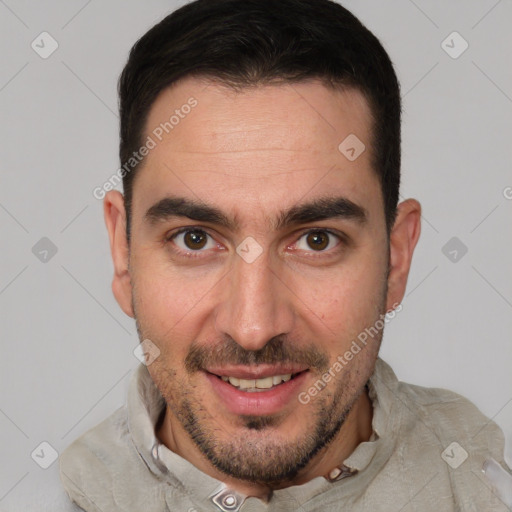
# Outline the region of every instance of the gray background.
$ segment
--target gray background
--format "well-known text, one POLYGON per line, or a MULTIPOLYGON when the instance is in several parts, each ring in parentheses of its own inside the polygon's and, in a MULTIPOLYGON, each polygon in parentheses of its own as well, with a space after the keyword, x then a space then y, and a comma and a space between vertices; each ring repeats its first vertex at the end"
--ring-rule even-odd
MULTIPOLYGON (((51 450, 39 444, 45 440, 58 452, 123 403, 129 375, 138 362, 132 353, 138 342, 133 321, 122 313, 111 293, 112 268, 101 203, 91 193, 116 171, 118 138, 116 82, 132 43, 156 22, 184 1, 48 1, 0 0, 0 38, 2 47, 0 72, 1 142, 0 224, 1 228, 0 274, 1 350, 0 391, 0 510, 58 510, 58 504, 51 505, 57 478, 58 462, 45 470, 37 465, 51 462, 51 450), (44 60, 30 45, 45 30, 58 42, 58 49, 44 60), (58 248, 55 255, 43 253, 46 236, 58 248)), ((512 99, 511 33, 512 2, 491 0, 351 2, 344 2, 382 41, 394 61, 402 86, 404 100, 402 197, 418 197, 424 208, 423 231, 415 256, 403 309, 387 327, 382 353, 401 379, 422 385, 448 388, 464 394, 504 429, 507 437, 506 459, 512 463, 512 275, 512 175, 511 171, 512 99), (455 59, 465 43, 453 33, 457 30, 470 47, 455 59)))

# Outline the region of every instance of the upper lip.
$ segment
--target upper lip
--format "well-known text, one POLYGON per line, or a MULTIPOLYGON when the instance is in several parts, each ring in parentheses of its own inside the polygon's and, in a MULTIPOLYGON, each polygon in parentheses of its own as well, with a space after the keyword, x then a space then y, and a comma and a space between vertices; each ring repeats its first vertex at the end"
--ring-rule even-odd
POLYGON ((261 364, 263 365, 251 366, 234 365, 219 367, 211 367, 204 369, 208 372, 221 377, 223 376, 232 377, 243 379, 259 379, 271 376, 294 374, 307 370, 308 368, 301 365, 288 364, 278 365, 261 364))

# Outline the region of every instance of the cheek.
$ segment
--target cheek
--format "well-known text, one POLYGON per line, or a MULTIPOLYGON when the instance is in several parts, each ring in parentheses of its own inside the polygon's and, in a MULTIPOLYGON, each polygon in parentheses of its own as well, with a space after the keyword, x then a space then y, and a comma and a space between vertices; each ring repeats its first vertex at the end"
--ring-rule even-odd
POLYGON ((385 292, 385 272, 383 266, 370 262, 365 261, 361 258, 360 264, 341 266, 323 274, 304 275, 296 279, 295 288, 297 294, 306 307, 303 314, 310 318, 310 322, 316 323, 318 330, 324 332, 328 338, 332 338, 338 345, 341 339, 348 343, 367 327, 373 324, 382 311, 385 292))
POLYGON ((174 268, 167 259, 165 250, 160 249, 141 249, 137 255, 132 256, 132 282, 134 286, 134 295, 138 308, 137 312, 140 317, 149 318, 167 328, 173 325, 189 311, 193 311, 194 307, 199 304, 202 298, 214 284, 212 273, 196 271, 191 272, 185 268, 174 268))
POLYGON ((133 289, 133 300, 137 320, 143 337, 148 338, 157 345, 165 356, 176 358, 185 357, 189 344, 198 337, 200 330, 208 318, 207 308, 210 307, 217 291, 216 283, 220 283, 216 272, 194 273, 173 269, 158 258, 148 256, 134 258, 132 277, 133 289))

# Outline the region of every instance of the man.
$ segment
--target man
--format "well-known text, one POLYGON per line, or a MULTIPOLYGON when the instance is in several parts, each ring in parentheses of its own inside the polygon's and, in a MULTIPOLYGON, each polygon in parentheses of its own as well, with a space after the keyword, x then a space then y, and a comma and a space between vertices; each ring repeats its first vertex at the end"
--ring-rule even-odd
POLYGON ((411 199, 398 204, 400 173, 400 90, 391 62, 378 40, 341 6, 327 0, 198 0, 179 9, 149 31, 134 47, 119 82, 121 122, 120 154, 124 196, 113 190, 105 196, 104 209, 114 266, 113 293, 124 312, 135 319, 146 361, 133 376, 126 406, 76 441, 61 457, 61 478, 71 499, 86 511, 257 511, 298 510, 407 511, 506 510, 505 492, 484 476, 494 472, 505 478, 502 431, 464 398, 444 390, 422 388, 398 382, 390 367, 378 357, 384 326, 400 310, 413 252, 420 233, 420 204, 411 199))

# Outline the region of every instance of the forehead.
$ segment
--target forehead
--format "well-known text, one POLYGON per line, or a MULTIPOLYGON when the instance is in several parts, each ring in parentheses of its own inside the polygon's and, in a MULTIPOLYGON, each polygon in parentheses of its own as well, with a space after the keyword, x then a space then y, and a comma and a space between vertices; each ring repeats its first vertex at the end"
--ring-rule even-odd
POLYGON ((160 135, 177 150, 180 146, 182 151, 210 150, 215 152, 226 151, 261 150, 263 144, 266 149, 323 151, 329 152, 338 147, 332 143, 341 141, 349 128, 362 139, 368 140, 371 126, 371 117, 368 104, 361 91, 351 88, 343 89, 331 89, 316 80, 294 83, 282 83, 273 85, 251 86, 236 90, 226 85, 206 79, 188 78, 161 92, 151 107, 145 129, 148 136, 171 119, 172 128, 160 135), (188 108, 187 103, 198 103, 193 108, 188 108))
POLYGON ((334 190, 358 202, 381 202, 378 177, 371 167, 371 113, 367 102, 362 93, 354 89, 334 90, 317 81, 248 87, 237 91, 227 86, 204 79, 188 78, 163 91, 152 105, 146 124, 143 141, 152 141, 152 148, 139 168, 134 191, 134 206, 147 207, 166 195, 179 195, 217 204, 221 199, 226 210, 244 207, 271 210, 284 207, 283 201, 292 204, 307 195, 313 200, 316 193, 323 196, 334 190), (356 141, 356 151, 366 148, 354 161, 343 154, 345 140, 356 141))

